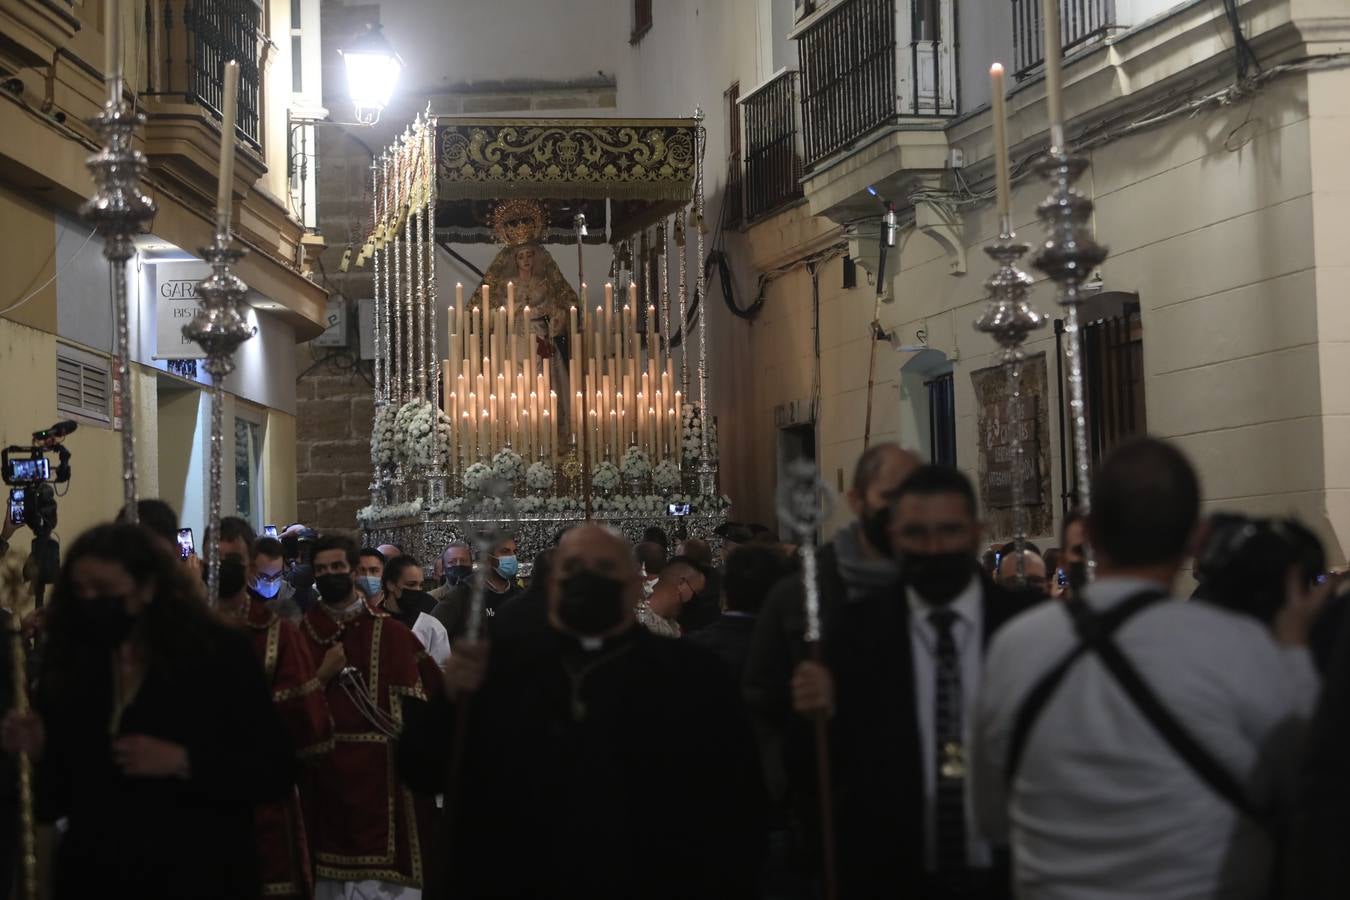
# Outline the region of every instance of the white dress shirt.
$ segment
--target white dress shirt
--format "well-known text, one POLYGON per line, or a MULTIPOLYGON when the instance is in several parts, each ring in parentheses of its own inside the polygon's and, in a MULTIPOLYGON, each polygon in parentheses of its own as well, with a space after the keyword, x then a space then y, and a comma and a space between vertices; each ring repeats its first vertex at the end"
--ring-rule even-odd
POLYGON ((414 623, 412 631, 422 644, 427 653, 439 667, 444 667, 450 659, 451 653, 451 646, 447 631, 440 621, 425 613, 419 613, 414 623))
MULTIPOLYGON (((937 634, 928 615, 937 608, 924 602, 914 590, 906 589, 910 613, 914 688, 924 774, 924 809, 925 859, 928 871, 936 871, 936 818, 937 762, 935 710, 937 634)), ((957 615, 952 631, 961 662, 963 742, 968 758, 972 731, 972 725, 982 668, 983 588, 979 578, 972 578, 970 584, 949 604, 942 608, 957 615)), ((986 868, 993 864, 989 845, 982 839, 976 826, 972 793, 968 779, 965 788, 967 863, 971 868, 986 868)))
MULTIPOLYGON (((1241 818, 1184 763, 1144 717, 1100 660, 1089 653, 1074 663, 1032 730, 1010 793, 1004 786, 1004 767, 1016 714, 1032 686, 1079 643, 1062 604, 1048 603, 1012 621, 995 637, 986 661, 976 717, 972 780, 981 827, 994 840, 1011 834, 1016 894, 1022 900, 1109 900, 1262 897, 1269 874, 1271 847, 1259 827, 1241 818)), ((1286 740, 1315 701, 1318 681, 1306 648, 1280 648, 1264 624, 1205 603, 1171 600, 1149 607, 1128 620, 1115 634, 1116 643, 1174 717, 1240 782, 1259 809, 1277 795, 1272 776, 1294 773, 1296 742, 1286 740)), ((1157 584, 1134 580, 1102 579, 1087 589, 1087 603, 1099 612, 1157 584)))

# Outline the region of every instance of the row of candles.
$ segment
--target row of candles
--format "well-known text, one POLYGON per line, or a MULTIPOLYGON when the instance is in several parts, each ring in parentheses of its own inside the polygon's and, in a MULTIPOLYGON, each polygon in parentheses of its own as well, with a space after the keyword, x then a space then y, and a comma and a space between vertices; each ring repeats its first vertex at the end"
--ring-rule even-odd
POLYGON ((617 308, 613 285, 605 284, 603 301, 591 309, 586 284, 581 286, 581 306, 569 306, 565 331, 570 355, 566 368, 566 384, 557 383, 549 360, 539 357, 532 309, 527 305, 517 307, 513 283, 507 284, 505 303, 494 307, 488 285, 467 305, 462 283, 456 285, 455 305, 448 309, 449 358, 442 362, 443 395, 450 420, 458 425, 451 437, 451 468, 457 471, 477 460, 486 460, 508 444, 527 459, 550 459, 554 464, 573 447, 586 453, 592 467, 605 459, 617 460, 632 445, 645 452, 653 463, 668 457, 679 463, 682 394, 676 389, 673 358, 663 353, 657 335, 656 306, 647 305, 646 327, 652 339, 643 348, 636 284, 629 286, 628 301, 617 308), (559 404, 562 391, 571 402, 559 404))

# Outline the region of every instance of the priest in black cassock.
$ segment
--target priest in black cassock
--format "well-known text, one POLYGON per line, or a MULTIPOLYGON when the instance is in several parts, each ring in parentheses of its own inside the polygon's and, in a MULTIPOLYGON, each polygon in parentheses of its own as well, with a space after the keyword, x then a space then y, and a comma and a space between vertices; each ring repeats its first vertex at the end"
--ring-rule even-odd
POLYGON ((733 681, 718 658, 696 646, 651 635, 634 620, 642 582, 627 541, 607 528, 588 524, 567 531, 559 546, 548 594, 548 630, 499 637, 490 645, 458 642, 445 673, 447 696, 428 705, 411 704, 399 751, 403 778, 417 790, 447 793, 451 857, 424 897, 467 900, 580 897, 596 900, 753 897, 763 846, 763 789, 752 734, 733 681), (465 727, 462 773, 454 786, 447 783, 456 727, 465 727), (460 704, 469 704, 466 718, 457 715, 460 704))

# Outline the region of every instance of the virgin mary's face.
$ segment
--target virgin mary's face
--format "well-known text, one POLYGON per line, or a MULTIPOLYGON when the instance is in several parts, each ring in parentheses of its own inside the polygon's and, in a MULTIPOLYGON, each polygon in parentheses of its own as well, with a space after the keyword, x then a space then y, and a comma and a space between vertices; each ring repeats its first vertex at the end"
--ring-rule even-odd
POLYGON ((515 260, 517 264, 519 279, 525 280, 529 279, 533 274, 535 258, 535 252, 534 247, 523 247, 516 251, 515 256, 515 260))

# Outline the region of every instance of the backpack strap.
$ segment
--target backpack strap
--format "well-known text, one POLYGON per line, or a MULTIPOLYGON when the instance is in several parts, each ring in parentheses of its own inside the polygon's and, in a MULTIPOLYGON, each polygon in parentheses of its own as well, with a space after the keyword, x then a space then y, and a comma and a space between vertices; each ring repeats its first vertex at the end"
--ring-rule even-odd
POLYGON ((1071 599, 1064 602, 1073 617, 1081 641, 1065 658, 1039 679, 1022 703, 1015 718, 1004 769, 1005 783, 1010 786, 1015 778, 1032 729, 1073 665, 1092 648, 1091 643, 1083 639, 1082 631, 1078 631, 1080 616, 1073 611, 1080 607, 1093 619, 1091 627, 1101 636, 1108 638, 1128 620, 1144 609, 1167 598, 1167 593, 1157 590, 1148 590, 1132 595, 1099 616, 1092 614, 1081 600, 1071 599))
POLYGON ((1084 606, 1070 609, 1077 631, 1085 646, 1095 652, 1137 708, 1175 753, 1189 766, 1196 776, 1240 813, 1259 822, 1263 818, 1251 804, 1246 792, 1233 776, 1171 713, 1115 642, 1111 632, 1102 630, 1095 620, 1099 618, 1084 606))

